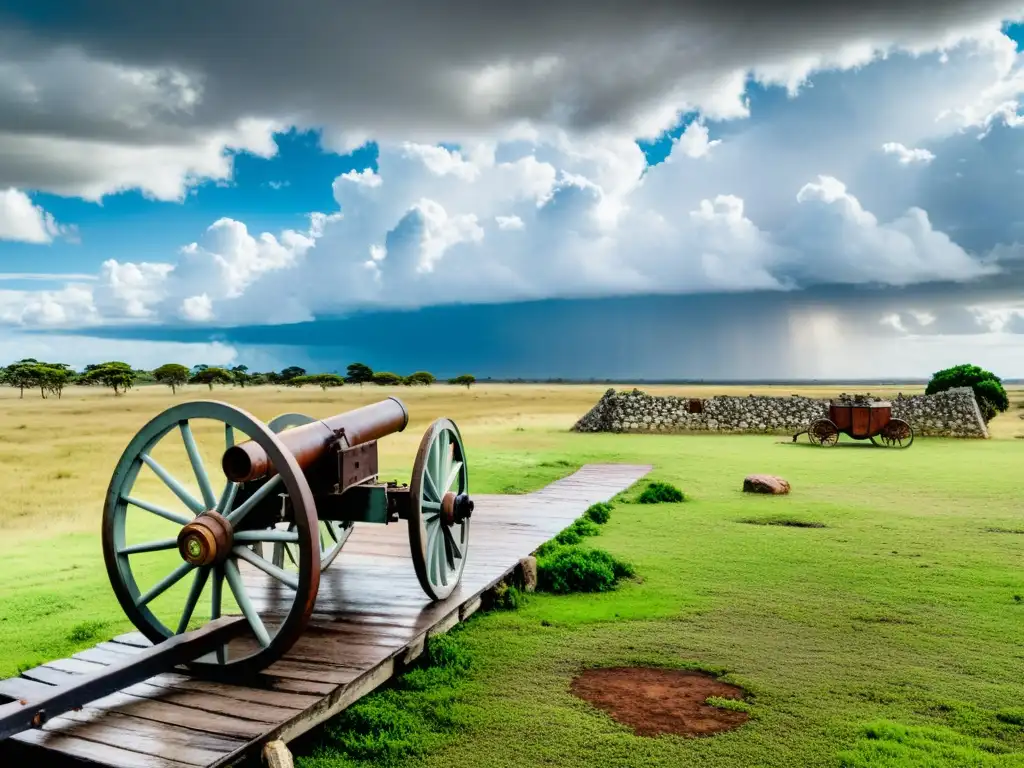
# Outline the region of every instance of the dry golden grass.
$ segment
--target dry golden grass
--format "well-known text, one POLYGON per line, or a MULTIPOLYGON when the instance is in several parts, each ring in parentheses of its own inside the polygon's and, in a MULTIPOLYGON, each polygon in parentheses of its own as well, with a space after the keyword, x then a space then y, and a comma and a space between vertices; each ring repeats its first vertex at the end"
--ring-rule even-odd
MULTIPOLYGON (((145 386, 115 398, 109 390, 70 387, 61 399, 41 399, 38 392, 27 391, 22 399, 14 389, 0 389, 0 494, 5 501, 0 511, 0 530, 6 536, 48 536, 58 532, 97 531, 110 475, 127 443, 145 423, 170 405, 194 399, 217 399, 237 405, 265 421, 283 412, 296 411, 316 417, 324 417, 393 395, 400 397, 410 410, 410 426, 403 432, 380 442, 382 476, 403 479, 408 475, 419 440, 428 422, 443 415, 456 420, 472 452, 525 452, 542 446, 546 435, 567 430, 601 397, 608 385, 523 385, 475 385, 471 390, 441 384, 429 388, 350 386, 325 392, 315 388, 297 390, 280 387, 224 388, 189 387, 173 396, 165 386, 145 386)), ((706 397, 717 394, 754 394, 829 397, 844 391, 859 391, 851 386, 792 387, 684 386, 641 386, 648 393, 706 397)), ((1012 407, 989 425, 993 437, 1001 440, 1024 434, 1024 387, 1011 388, 1012 407)), ((217 465, 220 450, 219 433, 198 430, 206 461, 217 465)), ((158 457, 183 477, 191 477, 183 451, 158 457)), ((921 388, 873 387, 870 392, 882 396, 919 393, 921 388)))

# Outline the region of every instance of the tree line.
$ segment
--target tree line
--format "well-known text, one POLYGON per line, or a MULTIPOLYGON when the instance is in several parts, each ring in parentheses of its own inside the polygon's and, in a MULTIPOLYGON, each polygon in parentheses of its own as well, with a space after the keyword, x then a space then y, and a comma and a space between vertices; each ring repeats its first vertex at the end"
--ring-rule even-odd
MULTIPOLYGON (((136 369, 124 362, 114 361, 88 365, 80 372, 68 365, 25 358, 0 369, 0 384, 20 389, 20 397, 24 397, 25 390, 39 390, 41 397, 55 396, 59 399, 68 385, 100 386, 112 389, 115 395, 120 395, 137 385, 156 383, 167 385, 174 393, 180 387, 190 384, 206 384, 211 391, 215 384, 237 386, 283 385, 299 388, 309 385, 318 386, 323 390, 348 384, 390 386, 428 386, 437 382, 436 377, 428 371, 417 371, 406 376, 386 371, 375 371, 363 363, 353 363, 347 366, 345 375, 334 373, 309 373, 299 366, 290 366, 278 372, 250 372, 246 365, 238 365, 230 368, 202 365, 190 367, 177 363, 167 363, 152 370, 136 369)), ((464 374, 447 380, 449 384, 470 387, 476 380, 472 374, 464 374)))

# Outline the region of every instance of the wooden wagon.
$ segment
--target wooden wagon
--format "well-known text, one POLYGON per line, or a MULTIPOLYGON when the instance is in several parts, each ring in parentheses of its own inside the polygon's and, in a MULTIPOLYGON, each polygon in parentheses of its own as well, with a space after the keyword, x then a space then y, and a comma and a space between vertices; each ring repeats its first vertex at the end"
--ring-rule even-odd
POLYGON ((841 433, 857 440, 869 439, 876 446, 899 448, 907 448, 913 443, 914 435, 911 425, 904 420, 892 417, 892 404, 888 401, 855 400, 830 400, 828 417, 816 420, 805 429, 793 435, 794 443, 800 434, 806 433, 811 443, 827 447, 836 445, 841 433))

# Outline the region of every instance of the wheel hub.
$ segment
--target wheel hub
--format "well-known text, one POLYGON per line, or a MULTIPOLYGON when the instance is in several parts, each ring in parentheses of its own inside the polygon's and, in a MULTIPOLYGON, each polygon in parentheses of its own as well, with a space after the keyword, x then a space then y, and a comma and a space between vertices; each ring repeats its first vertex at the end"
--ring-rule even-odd
POLYGON ((444 494, 441 505, 442 517, 447 525, 450 526, 463 522, 471 517, 474 507, 474 502, 465 492, 457 495, 450 491, 444 494))
POLYGON ((210 510, 201 514, 194 520, 182 528, 177 538, 178 549, 183 560, 195 566, 207 566, 224 562, 230 552, 233 545, 232 526, 224 517, 215 511, 210 510))

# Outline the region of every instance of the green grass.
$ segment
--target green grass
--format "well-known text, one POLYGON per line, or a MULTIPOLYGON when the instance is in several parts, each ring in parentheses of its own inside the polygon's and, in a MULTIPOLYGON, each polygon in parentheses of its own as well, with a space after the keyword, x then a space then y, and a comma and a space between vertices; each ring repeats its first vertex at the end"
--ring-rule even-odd
MULTIPOLYGON (((458 631, 458 645, 470 664, 449 664, 373 695, 318 735, 317 749, 298 752, 303 768, 386 764, 460 768, 551 765, 595 766, 877 766, 897 768, 1024 765, 1024 654, 1021 650, 1024 604, 1023 537, 1019 485, 1024 446, 1017 440, 965 441, 919 439, 905 452, 844 442, 828 450, 756 436, 579 435, 511 424, 489 433, 487 448, 470 453, 474 491, 532 490, 588 462, 652 463, 650 480, 686 489, 685 503, 638 504, 645 482, 618 497, 609 521, 573 547, 604 550, 635 568, 636 577, 598 594, 516 596, 507 609, 476 616, 458 631), (634 664, 713 668, 750 693, 758 716, 739 729, 709 738, 640 738, 568 693, 572 676, 586 667, 634 664), (771 472, 792 482, 787 497, 742 494, 742 477, 752 472, 771 472), (778 523, 786 520, 823 524, 814 530, 778 523)), ((6 545, 0 565, 0 676, 87 645, 130 628, 109 592, 96 532, 6 545)))

